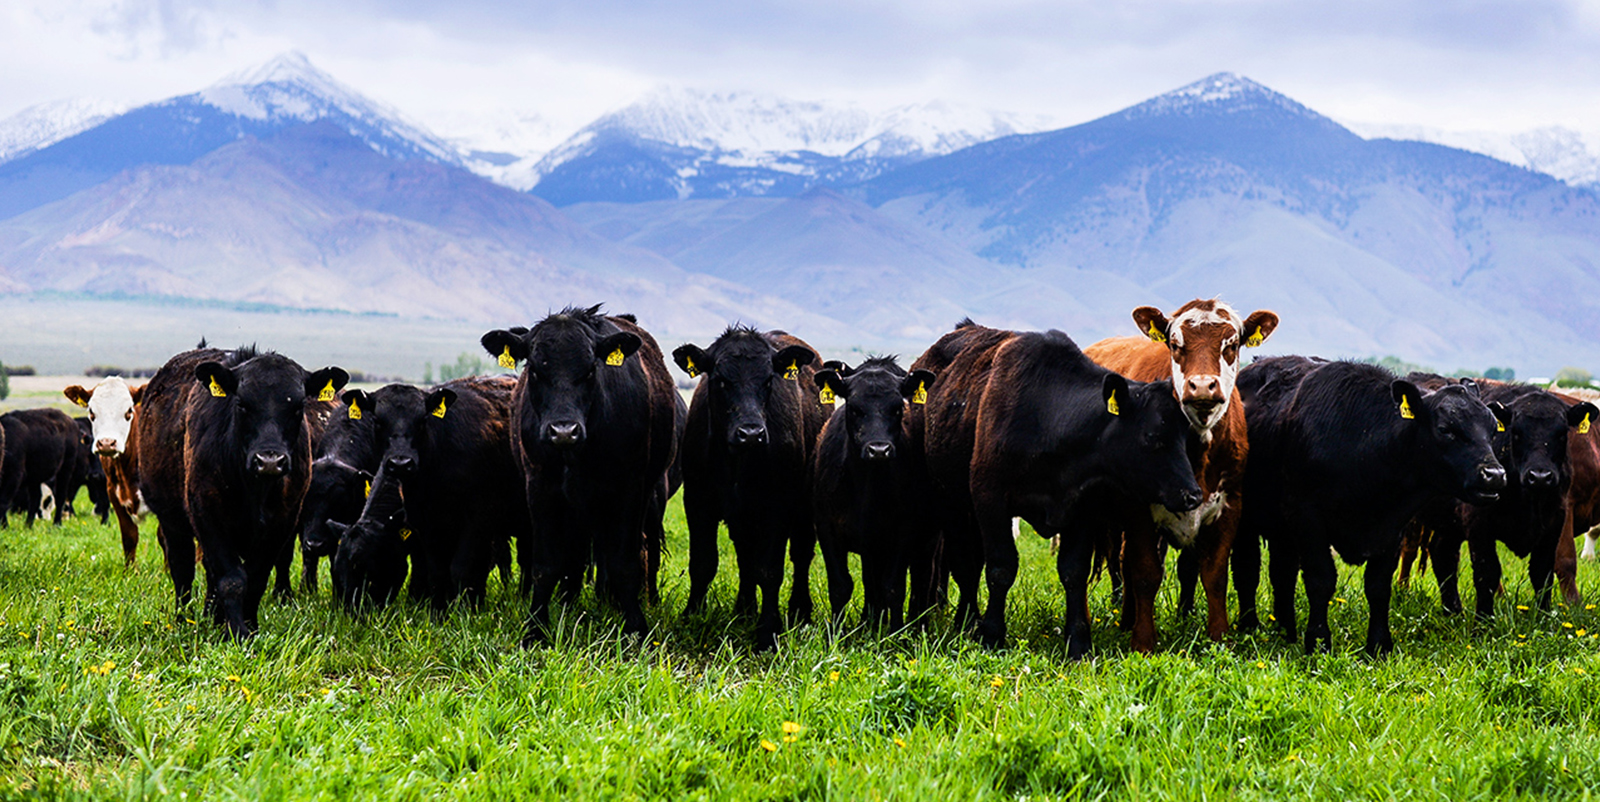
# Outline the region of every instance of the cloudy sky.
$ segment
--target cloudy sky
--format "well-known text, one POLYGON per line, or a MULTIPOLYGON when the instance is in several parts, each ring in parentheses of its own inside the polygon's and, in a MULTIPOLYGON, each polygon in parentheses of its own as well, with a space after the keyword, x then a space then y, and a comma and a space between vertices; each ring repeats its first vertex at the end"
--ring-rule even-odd
POLYGON ((39 102, 80 95, 137 103, 195 90, 228 73, 296 48, 341 80, 445 132, 494 116, 534 117, 558 137, 657 85, 752 90, 811 100, 853 101, 877 108, 938 98, 1050 118, 1064 125, 1084 121, 1224 69, 1247 75, 1339 120, 1512 132, 1553 123, 1600 132, 1600 0, 1299 0, 1089 0, 706 0, 678 3, 577 0, 0 0, 0 118, 39 102))

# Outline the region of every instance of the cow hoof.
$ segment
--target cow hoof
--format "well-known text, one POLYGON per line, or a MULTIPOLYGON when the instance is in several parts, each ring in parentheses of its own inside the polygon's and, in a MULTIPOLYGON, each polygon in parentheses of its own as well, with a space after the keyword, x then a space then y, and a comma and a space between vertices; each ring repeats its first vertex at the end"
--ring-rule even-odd
POLYGON ((990 625, 985 622, 980 622, 977 631, 979 641, 985 647, 991 649, 999 649, 1004 647, 1006 638, 1005 628, 990 625))

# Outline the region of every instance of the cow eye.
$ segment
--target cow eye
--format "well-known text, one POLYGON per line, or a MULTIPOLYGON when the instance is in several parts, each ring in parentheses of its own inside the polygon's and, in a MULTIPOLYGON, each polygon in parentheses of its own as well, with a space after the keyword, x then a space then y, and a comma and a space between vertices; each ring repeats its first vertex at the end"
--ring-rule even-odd
POLYGON ((95 420, 96 418, 95 412, 91 410, 88 414, 88 417, 91 422, 95 420))
MULTIPOLYGON (((131 408, 125 412, 125 420, 130 420, 133 414, 133 410, 131 408)), ((93 415, 91 415, 91 420, 93 419, 93 415)))

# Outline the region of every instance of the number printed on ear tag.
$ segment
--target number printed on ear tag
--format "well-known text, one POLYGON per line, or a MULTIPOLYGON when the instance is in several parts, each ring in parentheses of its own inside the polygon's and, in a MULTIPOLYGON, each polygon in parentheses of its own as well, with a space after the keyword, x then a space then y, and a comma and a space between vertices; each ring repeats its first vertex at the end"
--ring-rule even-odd
POLYGON ((1111 395, 1107 396, 1107 409, 1109 413, 1116 416, 1120 416, 1120 408, 1116 398, 1115 393, 1111 395))
POLYGON ((798 377, 798 366, 797 362, 793 362, 786 370, 784 374, 784 379, 789 380, 796 380, 798 377))
POLYGON ((362 420, 362 412, 358 404, 352 402, 348 409, 348 417, 353 420, 362 420))
POLYGON ((607 366, 619 366, 623 364, 625 359, 625 354, 621 348, 617 347, 614 351, 609 354, 606 359, 607 366))
POLYGON ((1415 417, 1414 413, 1409 405, 1408 398, 1402 396, 1399 408, 1400 416, 1404 419, 1414 419, 1415 417))
POLYGON ((1257 347, 1261 345, 1264 339, 1264 338, 1259 327, 1257 327, 1251 335, 1246 340, 1244 344, 1247 347, 1257 347))
POLYGON ((686 370, 690 378, 696 378, 699 374, 699 372, 691 358, 685 357, 686 370))
POLYGON ((438 405, 431 413, 435 418, 444 418, 447 410, 447 404, 445 400, 441 398, 438 405))
POLYGON ((1580 434, 1586 434, 1589 432, 1591 425, 1590 416, 1587 412, 1575 431, 1580 434))
POLYGON ((516 368, 516 360, 510 353, 508 344, 503 349, 502 353, 497 358, 497 364, 502 368, 510 370, 516 368))
POLYGON ((926 404, 927 400, 927 391, 925 382, 919 382, 918 386, 911 397, 914 404, 926 404))
POLYGON ((819 402, 823 404, 834 404, 836 400, 834 392, 828 387, 824 385, 819 392, 819 402))
POLYGON ((1148 334, 1150 339, 1158 343, 1167 343, 1167 336, 1157 328, 1156 322, 1152 320, 1149 325, 1148 334))
POLYGON ((330 379, 326 385, 319 394, 317 400, 325 402, 334 400, 336 393, 334 385, 334 381, 330 379))
POLYGON ((227 393, 220 385, 214 376, 211 377, 209 386, 210 394, 214 397, 222 398, 227 397, 227 393))

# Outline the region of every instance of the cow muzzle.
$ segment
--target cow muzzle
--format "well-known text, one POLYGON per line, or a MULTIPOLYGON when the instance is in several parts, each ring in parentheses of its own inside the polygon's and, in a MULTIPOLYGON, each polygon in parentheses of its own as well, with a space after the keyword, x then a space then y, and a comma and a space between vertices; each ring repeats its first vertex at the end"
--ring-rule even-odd
POLYGON ((385 458, 385 465, 394 473, 400 475, 409 475, 415 468, 415 459, 409 455, 393 455, 385 458))
POLYGON ((97 455, 112 457, 119 455, 122 450, 118 442, 115 438, 100 438, 95 441, 95 450, 97 455))
POLYGON ((1161 501, 1162 506, 1175 513, 1187 512, 1200 506, 1204 499, 1204 493, 1197 487, 1190 487, 1174 493, 1163 494, 1167 497, 1161 501))
POLYGON ((763 446, 769 441, 766 426, 757 424, 741 424, 735 427, 732 439, 732 443, 737 446, 746 447, 763 446))
POLYGON ((546 425, 544 439, 547 444, 559 448, 571 448, 581 444, 585 435, 581 423, 575 422, 557 422, 546 425))
POLYGON ((1481 465, 1467 488, 1470 503, 1490 503, 1498 500, 1500 493, 1507 487, 1507 479, 1505 470, 1500 465, 1481 465))
POLYGON ((1556 487, 1558 483, 1558 476, 1556 472, 1547 468, 1528 469, 1522 474, 1521 481, 1524 487, 1534 490, 1548 490, 1556 487))
POLYGON ((275 451, 261 451, 251 455, 249 467, 252 473, 259 477, 281 477, 288 472, 290 465, 290 458, 287 453, 275 451))
POLYGON ((862 458, 867 461, 885 461, 893 458, 895 452, 894 445, 889 442, 880 441, 864 444, 862 451, 862 458))

